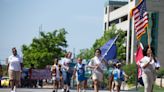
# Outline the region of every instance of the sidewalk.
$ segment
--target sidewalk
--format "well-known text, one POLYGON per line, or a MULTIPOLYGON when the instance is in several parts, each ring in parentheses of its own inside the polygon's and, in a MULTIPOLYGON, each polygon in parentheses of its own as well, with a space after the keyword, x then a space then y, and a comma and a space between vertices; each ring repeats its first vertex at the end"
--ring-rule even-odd
MULTIPOLYGON (((156 85, 160 86, 160 84, 161 78, 157 78, 155 82, 156 85)), ((162 80, 162 87, 164 87, 164 77, 162 80)))
MULTIPOLYGON (((52 92, 52 89, 38 89, 37 87, 37 89, 23 88, 19 88, 18 87, 17 92, 52 92)), ((0 92, 10 92, 10 89, 8 88, 2 88, 1 90, 0 88, 0 92)), ((107 90, 101 90, 98 92, 110 92, 107 90)), ((122 92, 138 92, 136 91, 119 91, 122 92)), ((77 90, 75 90, 71 89, 70 92, 77 92, 77 90)), ((95 92, 92 90, 86 90, 86 92, 95 92)), ((58 91, 58 92, 62 92, 60 88, 58 91)))

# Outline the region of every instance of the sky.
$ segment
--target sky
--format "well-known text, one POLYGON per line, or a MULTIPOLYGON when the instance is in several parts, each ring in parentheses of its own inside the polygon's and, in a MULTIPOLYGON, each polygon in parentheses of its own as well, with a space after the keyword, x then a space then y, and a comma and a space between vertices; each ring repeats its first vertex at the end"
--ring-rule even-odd
POLYGON ((12 54, 11 49, 12 47, 16 47, 18 51, 18 53, 22 55, 21 50, 21 46, 24 44, 29 45, 34 37, 38 37, 39 35, 39 26, 42 25, 42 31, 47 32, 51 32, 54 30, 64 28, 68 33, 66 36, 67 41, 69 46, 68 46, 67 50, 72 52, 75 47, 75 53, 78 54, 80 49, 91 48, 96 39, 100 38, 103 34, 103 22, 104 8, 104 4, 106 0, 0 0, 0 54, 0 62, 3 63, 3 59, 4 60, 12 54))

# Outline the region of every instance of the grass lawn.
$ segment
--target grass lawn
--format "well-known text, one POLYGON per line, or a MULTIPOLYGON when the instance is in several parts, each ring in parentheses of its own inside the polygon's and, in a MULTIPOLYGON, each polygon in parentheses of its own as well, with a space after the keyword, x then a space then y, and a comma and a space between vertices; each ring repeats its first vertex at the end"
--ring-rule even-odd
MULTIPOLYGON (((156 85, 155 84, 153 91, 154 92, 164 92, 164 87, 162 88, 156 85)), ((144 87, 141 87, 137 89, 139 89, 139 92, 144 92, 144 87)))

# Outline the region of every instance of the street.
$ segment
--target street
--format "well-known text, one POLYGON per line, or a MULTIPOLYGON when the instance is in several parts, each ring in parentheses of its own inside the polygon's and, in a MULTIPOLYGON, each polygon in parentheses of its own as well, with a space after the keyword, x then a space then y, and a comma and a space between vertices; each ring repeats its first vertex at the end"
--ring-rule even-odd
MULTIPOLYGON (((52 89, 41 89, 37 88, 39 89, 26 88, 20 88, 16 90, 18 91, 16 92, 52 92, 52 89)), ((10 89, 8 88, 0 88, 0 92, 10 92, 10 89)), ((110 92, 106 90, 105 90, 101 90, 98 92, 110 92)), ((120 91, 123 92, 138 92, 136 91, 120 91)), ((86 90, 86 92, 93 92, 93 90, 86 90)), ((72 90, 69 92, 78 92, 76 90, 72 90)), ((60 89, 58 92, 62 92, 60 89)))

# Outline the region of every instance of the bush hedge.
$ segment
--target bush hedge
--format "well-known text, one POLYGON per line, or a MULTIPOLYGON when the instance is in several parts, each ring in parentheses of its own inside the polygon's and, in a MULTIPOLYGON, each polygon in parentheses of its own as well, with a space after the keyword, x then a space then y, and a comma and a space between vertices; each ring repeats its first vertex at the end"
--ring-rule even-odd
POLYGON ((127 83, 130 84, 134 84, 135 86, 137 79, 137 75, 138 77, 137 72, 137 66, 134 62, 133 64, 124 65, 122 68, 129 77, 129 79, 127 79, 127 83))

